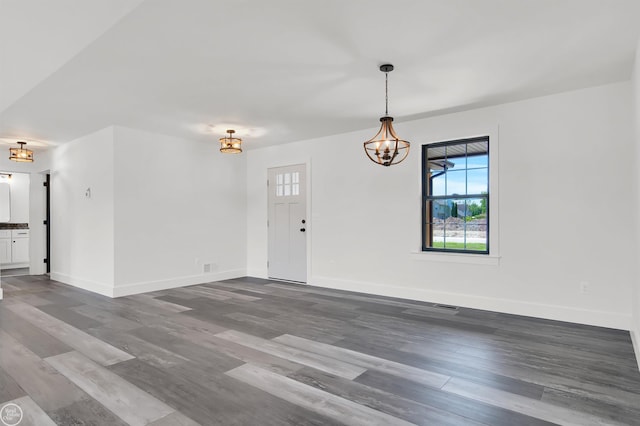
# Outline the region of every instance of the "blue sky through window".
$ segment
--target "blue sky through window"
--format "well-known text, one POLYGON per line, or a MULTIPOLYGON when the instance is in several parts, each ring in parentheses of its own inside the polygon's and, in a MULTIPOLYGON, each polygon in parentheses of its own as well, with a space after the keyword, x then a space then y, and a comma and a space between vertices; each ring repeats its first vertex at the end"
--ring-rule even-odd
POLYGON ((488 192, 488 154, 460 157, 448 159, 454 166, 450 167, 446 173, 442 173, 442 171, 434 171, 432 175, 438 175, 432 181, 432 195, 436 196, 441 195, 451 195, 480 194, 484 192, 488 192))

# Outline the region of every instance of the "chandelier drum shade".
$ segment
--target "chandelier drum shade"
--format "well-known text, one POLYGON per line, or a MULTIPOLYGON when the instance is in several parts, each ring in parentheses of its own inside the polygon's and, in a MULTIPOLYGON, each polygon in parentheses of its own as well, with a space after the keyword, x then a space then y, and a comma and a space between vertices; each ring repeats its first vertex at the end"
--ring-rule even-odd
POLYGON ((220 152, 225 153, 231 153, 235 154, 243 152, 242 151, 241 143, 242 145, 242 139, 233 137, 235 130, 227 130, 228 136, 219 139, 221 145, 220 148, 220 152))
POLYGON ((363 143, 365 152, 370 159, 377 164, 384 166, 389 166, 397 164, 403 161, 408 155, 410 147, 410 142, 400 139, 395 132, 393 125, 393 117, 388 115, 388 73, 394 69, 393 65, 389 64, 381 65, 379 70, 385 73, 385 116, 380 118, 381 126, 377 134, 371 139, 363 143))
POLYGON ((16 143, 21 146, 18 148, 9 148, 10 154, 9 159, 13 161, 20 162, 34 162, 33 151, 25 148, 26 142, 18 142, 16 143))

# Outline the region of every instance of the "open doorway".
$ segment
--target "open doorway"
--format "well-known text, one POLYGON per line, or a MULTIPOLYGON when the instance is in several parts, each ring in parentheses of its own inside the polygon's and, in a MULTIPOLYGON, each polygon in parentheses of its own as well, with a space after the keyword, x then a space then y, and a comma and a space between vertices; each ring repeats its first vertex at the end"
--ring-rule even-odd
POLYGON ((30 201, 30 174, 26 173, 5 172, 0 170, 0 277, 5 277, 25 275, 29 275, 30 271, 30 201))

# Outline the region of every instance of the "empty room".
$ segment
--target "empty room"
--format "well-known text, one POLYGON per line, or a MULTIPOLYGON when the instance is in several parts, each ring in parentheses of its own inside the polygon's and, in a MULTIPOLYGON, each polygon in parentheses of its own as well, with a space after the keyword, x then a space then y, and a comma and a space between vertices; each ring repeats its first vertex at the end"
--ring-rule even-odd
POLYGON ((387 425, 640 425, 640 2, 636 0, 326 0, 0 0, 0 426, 387 425))

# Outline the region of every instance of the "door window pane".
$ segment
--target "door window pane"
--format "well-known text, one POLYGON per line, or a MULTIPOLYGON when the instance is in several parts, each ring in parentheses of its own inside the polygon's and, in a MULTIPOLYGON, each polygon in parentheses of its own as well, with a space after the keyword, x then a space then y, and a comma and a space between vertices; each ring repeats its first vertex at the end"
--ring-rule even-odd
POLYGON ((296 196, 300 194, 300 176, 299 172, 295 172, 291 173, 276 174, 276 196, 280 197, 283 196, 296 196))

